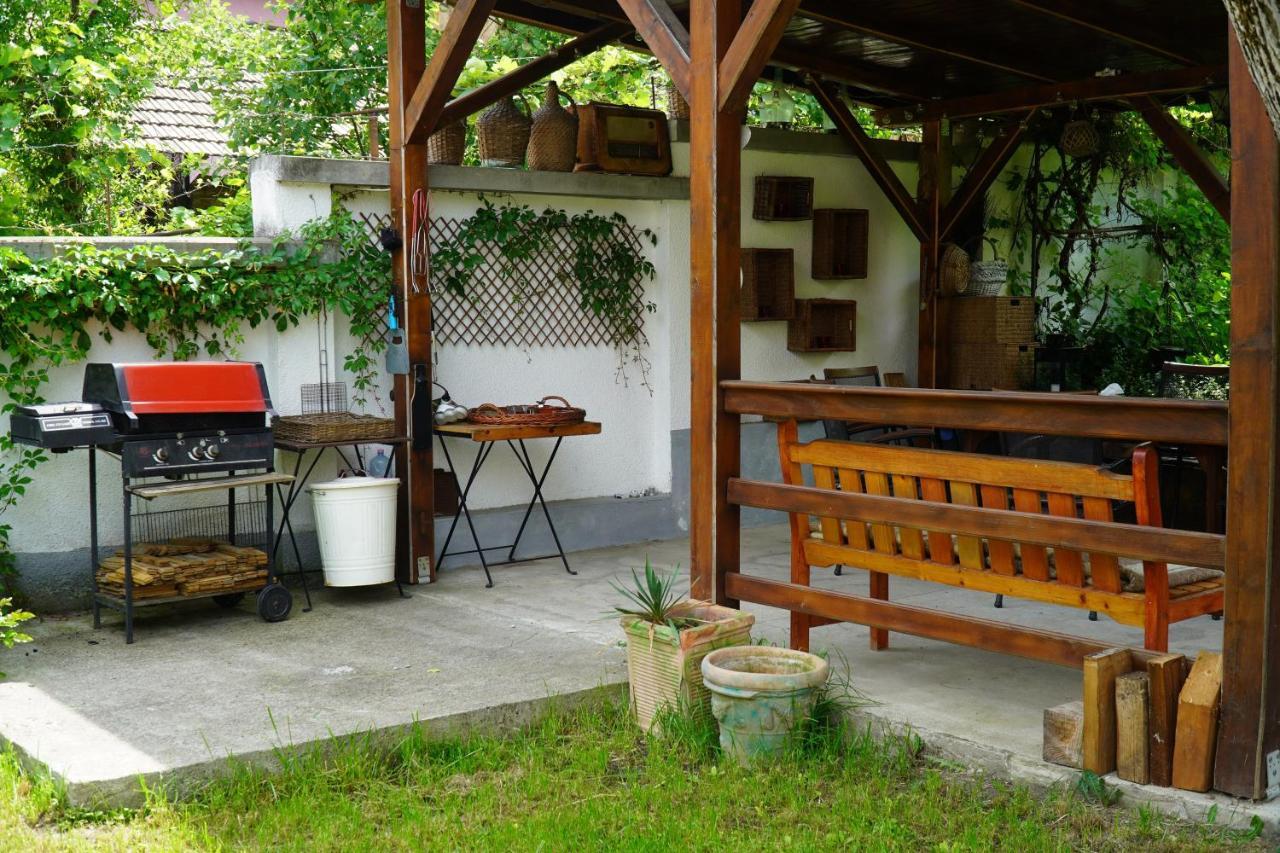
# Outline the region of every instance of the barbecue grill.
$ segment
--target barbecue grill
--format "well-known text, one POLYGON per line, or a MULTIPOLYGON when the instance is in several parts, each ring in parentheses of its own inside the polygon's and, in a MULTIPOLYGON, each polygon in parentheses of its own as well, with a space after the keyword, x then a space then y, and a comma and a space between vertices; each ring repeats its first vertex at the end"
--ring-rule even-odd
MULTIPOLYGON (((120 461, 125 525, 124 596, 106 595, 95 587, 94 608, 95 627, 99 627, 101 606, 124 610, 127 642, 132 642, 134 601, 132 576, 133 526, 132 502, 135 497, 146 499, 223 489, 228 492, 227 539, 236 544, 236 487, 258 486, 264 487, 266 530, 271 531, 274 486, 293 477, 275 473, 271 421, 274 413, 262 365, 250 362, 181 362, 127 364, 91 363, 85 367, 82 400, 20 407, 11 415, 10 432, 13 441, 62 453, 77 448, 89 448, 91 558, 95 573, 99 563, 98 549, 96 451, 103 450, 120 461)), ((273 560, 268 561, 266 584, 257 594, 258 611, 268 622, 286 619, 293 605, 290 593, 277 582, 273 560)), ((226 606, 235 605, 244 592, 225 595, 187 595, 180 598, 211 597, 226 606)), ((146 604, 173 602, 174 598, 147 599, 146 604)))

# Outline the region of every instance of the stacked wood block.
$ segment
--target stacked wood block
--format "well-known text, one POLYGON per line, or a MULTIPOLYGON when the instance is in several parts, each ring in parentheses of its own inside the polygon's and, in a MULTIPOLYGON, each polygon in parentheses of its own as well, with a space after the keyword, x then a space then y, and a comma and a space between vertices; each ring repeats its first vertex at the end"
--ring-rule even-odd
MULTIPOLYGON (((135 598, 177 597, 215 592, 228 593, 255 589, 262 586, 266 578, 267 553, 255 548, 241 547, 206 539, 185 539, 162 543, 139 543, 134 546, 132 566, 133 594, 135 598)), ((100 592, 117 597, 124 597, 124 562, 123 551, 101 561, 97 574, 97 584, 100 592)))
POLYGON ((1035 302, 1027 297, 957 297, 948 301, 948 325, 950 380, 951 387, 968 390, 989 390, 994 388, 1012 390, 1029 387, 1034 381, 1035 359, 1035 302))
POLYGON ((1114 649, 1084 658, 1084 700, 1045 710, 1043 758, 1047 761, 1104 774, 1114 771, 1118 777, 1132 782, 1199 791, 1212 789, 1222 677, 1222 655, 1202 650, 1188 670, 1188 661, 1180 654, 1167 654, 1143 659, 1126 649, 1114 649))

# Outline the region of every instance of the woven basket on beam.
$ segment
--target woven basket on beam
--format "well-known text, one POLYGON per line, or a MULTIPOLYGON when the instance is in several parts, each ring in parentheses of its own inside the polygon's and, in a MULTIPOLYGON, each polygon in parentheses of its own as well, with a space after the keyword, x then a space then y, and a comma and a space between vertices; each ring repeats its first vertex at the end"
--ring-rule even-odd
POLYGON ((531 132, 531 119, 517 107, 512 96, 499 101, 481 115, 477 122, 479 153, 482 166, 520 167, 523 163, 531 132))
POLYGON ((461 165, 463 161, 466 143, 466 120, 458 120, 439 129, 429 137, 427 143, 428 163, 434 165, 461 165))
MULTIPOLYGON (((578 119, 576 115, 560 106, 559 101, 562 94, 553 80, 548 83, 543 103, 533 115, 527 151, 527 164, 531 170, 571 172, 575 166, 578 132, 578 119)), ((563 95, 573 104, 572 98, 563 95)))

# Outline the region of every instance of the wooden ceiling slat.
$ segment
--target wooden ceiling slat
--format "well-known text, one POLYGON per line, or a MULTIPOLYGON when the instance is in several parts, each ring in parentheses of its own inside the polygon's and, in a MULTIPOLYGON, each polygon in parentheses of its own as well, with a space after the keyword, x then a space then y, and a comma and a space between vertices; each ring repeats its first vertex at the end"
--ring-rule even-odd
POLYGON ((886 11, 882 5, 864 3, 854 4, 832 0, 805 0, 800 11, 801 15, 827 24, 868 34, 884 41, 895 43, 1042 82, 1051 82, 1057 78, 1040 62, 1017 56, 1017 45, 992 45, 983 50, 977 50, 974 45, 946 38, 939 27, 932 32, 911 21, 896 20, 891 10, 886 11))
POLYGON ((1185 49, 1179 46, 1150 19, 1136 19, 1118 8, 1098 9, 1095 4, 1087 4, 1071 0, 1009 0, 1020 7, 1069 22, 1183 65, 1193 66, 1199 63, 1185 49))
POLYGON ((1197 91, 1224 86, 1227 82, 1227 69, 1223 66, 1199 66, 1190 68, 1089 78, 1071 82, 1038 85, 988 94, 929 102, 908 107, 899 107, 876 111, 875 120, 882 126, 897 126, 915 124, 928 120, 957 119, 1022 111, 1070 103, 1130 98, 1145 95, 1197 91))

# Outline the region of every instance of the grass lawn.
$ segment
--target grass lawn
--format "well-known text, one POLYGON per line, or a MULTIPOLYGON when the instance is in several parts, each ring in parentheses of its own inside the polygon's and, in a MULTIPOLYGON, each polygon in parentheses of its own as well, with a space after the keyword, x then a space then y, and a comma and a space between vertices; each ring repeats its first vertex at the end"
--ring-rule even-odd
POLYGON ((619 704, 607 704, 554 715, 512 738, 480 737, 432 741, 415 731, 391 752, 375 750, 363 738, 346 739, 332 751, 289 758, 278 775, 244 768, 187 800, 173 804, 157 794, 146 809, 109 813, 67 808, 51 781, 23 774, 12 754, 0 754, 0 850, 118 849, 137 850, 268 848, 297 850, 548 849, 861 849, 1156 850, 1261 848, 1259 841, 1215 827, 1178 824, 1150 813, 1100 806, 1079 793, 1060 792, 1041 798, 1021 788, 990 782, 923 759, 910 741, 880 742, 854 732, 820 734, 775 766, 748 772, 719 759, 705 732, 688 730, 664 741, 644 738, 619 704))

